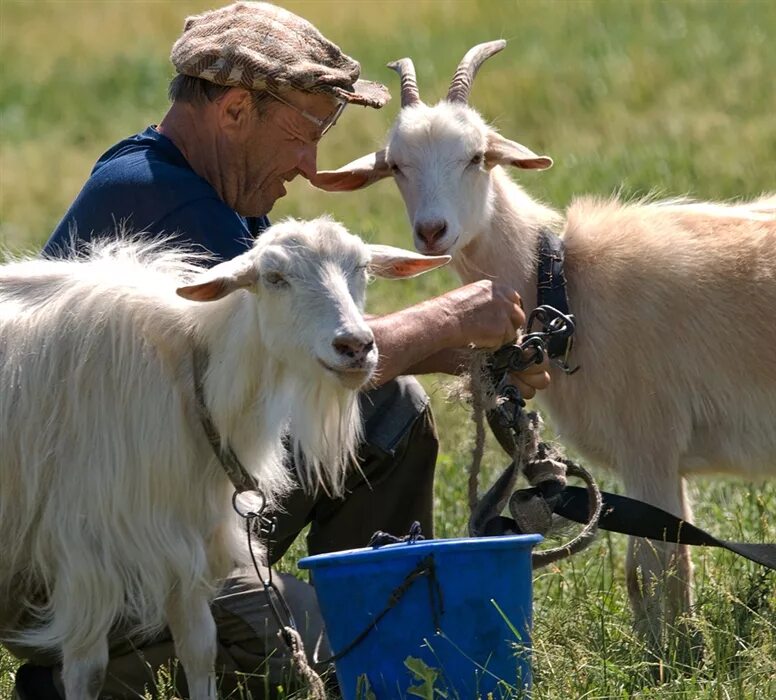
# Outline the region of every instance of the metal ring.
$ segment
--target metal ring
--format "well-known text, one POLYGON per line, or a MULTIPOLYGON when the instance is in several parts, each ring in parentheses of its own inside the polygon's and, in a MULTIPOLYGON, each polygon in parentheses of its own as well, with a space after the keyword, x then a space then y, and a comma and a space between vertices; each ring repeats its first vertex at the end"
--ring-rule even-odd
POLYGON ((266 508, 267 502, 266 498, 262 492, 256 489, 256 490, 239 491, 235 490, 232 496, 232 506, 235 512, 242 518, 246 518, 260 517, 266 508), (237 497, 246 493, 254 493, 260 498, 261 504, 257 511, 247 511, 243 512, 238 506, 237 497))

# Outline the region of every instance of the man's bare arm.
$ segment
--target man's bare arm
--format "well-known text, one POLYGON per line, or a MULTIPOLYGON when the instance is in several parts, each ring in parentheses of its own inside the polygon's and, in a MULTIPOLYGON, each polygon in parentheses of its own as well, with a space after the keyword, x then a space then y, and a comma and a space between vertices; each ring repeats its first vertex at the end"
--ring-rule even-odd
MULTIPOLYGON (((380 355, 375 384, 382 384, 400 375, 434 373, 459 374, 469 367, 471 347, 497 348, 506 343, 514 341, 518 330, 526 320, 516 291, 486 281, 482 281, 459 288, 441 296, 385 316, 370 318, 368 322, 375 336, 380 355)), ((524 398, 531 399, 538 390, 546 388, 550 383, 549 364, 546 358, 544 362, 511 375, 511 382, 519 388, 524 398)))
POLYGON ((460 354, 452 351, 464 350, 469 347, 495 348, 515 340, 518 329, 526 322, 519 296, 513 289, 484 280, 458 288, 440 296, 386 316, 371 318, 368 322, 374 333, 380 356, 377 373, 376 382, 382 384, 402 374, 436 371, 457 373, 460 354))

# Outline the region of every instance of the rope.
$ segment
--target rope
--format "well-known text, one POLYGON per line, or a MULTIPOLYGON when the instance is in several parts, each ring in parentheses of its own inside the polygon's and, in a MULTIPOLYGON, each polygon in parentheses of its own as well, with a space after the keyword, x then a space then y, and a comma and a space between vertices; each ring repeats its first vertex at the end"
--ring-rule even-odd
POLYGON ((194 351, 192 359, 192 368, 195 396, 195 403, 201 425, 215 455, 235 489, 236 494, 248 491, 259 492, 257 480, 242 464, 229 443, 222 444, 219 432, 214 423, 206 403, 204 391, 204 377, 209 361, 208 353, 198 346, 194 351))
MULTIPOLYGON (((603 501, 600 490, 592 476, 585 468, 569 460, 564 460, 559 463, 563 466, 562 473, 558 475, 565 489, 566 476, 574 476, 582 479, 588 485, 588 521, 577 536, 570 541, 560 547, 537 551, 532 553, 532 565, 534 569, 543 567, 579 552, 593 542, 598 530, 598 524, 603 505, 603 501)), ((518 515, 520 511, 518 501, 520 492, 516 492, 510 498, 509 507, 510 512, 519 524, 518 515)), ((549 507, 542 497, 534 497, 533 501, 540 499, 545 508, 549 511, 549 507)), ((546 484, 546 482, 535 482, 541 489, 541 484, 546 484)))
POLYGON ((471 397, 473 416, 475 427, 475 444, 472 450, 472 461, 468 471, 467 493, 470 512, 474 512, 478 504, 479 476, 484 451, 485 437, 485 427, 484 423, 486 394, 486 387, 490 383, 484 381, 485 366, 484 355, 476 352, 473 357, 470 375, 471 379, 471 397))
POLYGON ((341 659, 358 646, 381 621, 388 612, 399 602, 415 581, 423 577, 428 577, 429 593, 433 624, 436 632, 441 632, 441 617, 444 612, 444 606, 441 588, 437 579, 435 562, 432 554, 421 559, 417 564, 391 593, 385 606, 350 643, 338 652, 322 660, 315 659, 316 663, 329 663, 341 659))
POLYGON ((413 521, 407 535, 399 537, 382 531, 375 531, 367 544, 367 547, 378 548, 388 544, 405 543, 413 544, 417 541, 425 540, 419 521, 413 521))
POLYGON ((301 676, 307 681, 309 688, 309 693, 308 698, 311 700, 326 700, 326 693, 324 684, 320 676, 312 669, 307 660, 303 643, 298 631, 288 626, 284 628, 284 638, 291 653, 292 659, 296 665, 301 676))
POLYGON ((470 509, 469 534, 474 537, 489 534, 489 526, 499 515, 507 503, 519 532, 546 534, 552 527, 552 511, 544 496, 560 492, 566 487, 568 475, 579 478, 586 482, 588 493, 588 518, 581 532, 566 544, 555 548, 534 552, 532 556, 533 568, 539 568, 579 552, 590 544, 596 535, 603 504, 600 489, 590 473, 580 465, 564 458, 557 449, 539 441, 541 420, 538 414, 522 410, 522 399, 513 392, 496 397, 484 354, 478 353, 473 357, 470 369, 473 419, 476 428, 475 441, 469 473, 469 505, 470 509), (511 453, 513 460, 492 487, 480 498, 478 494, 478 481, 485 441, 484 417, 487 410, 491 425, 505 450, 511 453), (522 471, 534 489, 514 491, 517 475, 522 471), (509 415, 508 426, 502 424, 504 415, 509 415))

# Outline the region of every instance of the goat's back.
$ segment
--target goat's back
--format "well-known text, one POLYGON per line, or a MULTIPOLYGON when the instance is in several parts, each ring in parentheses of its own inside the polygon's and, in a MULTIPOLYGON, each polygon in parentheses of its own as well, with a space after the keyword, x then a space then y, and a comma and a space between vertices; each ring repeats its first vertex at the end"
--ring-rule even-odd
POLYGON ((545 397, 562 431, 590 455, 616 465, 626 451, 676 457, 683 455, 683 470, 772 470, 776 460, 776 438, 771 427, 776 408, 776 325, 770 322, 776 305, 776 219, 769 198, 754 203, 731 206, 691 203, 624 204, 582 199, 569 208, 565 235, 569 300, 578 322, 578 335, 572 359, 582 369, 571 377, 559 376, 545 397))
MULTIPOLYGON (((191 402, 191 323, 184 304, 173 291, 190 270, 180 255, 159 256, 158 250, 118 246, 88 260, 14 262, 0 268, 0 477, 0 526, 4 532, 0 549, 0 597, 6 593, 13 575, 50 589, 51 602, 56 605, 60 581, 67 581, 67 590, 78 590, 83 605, 71 605, 74 615, 40 631, 33 642, 56 647, 65 635, 88 640, 92 630, 105 627, 92 616, 123 617, 155 627, 162 623, 164 599, 160 594, 175 580, 200 584, 207 556, 200 532, 216 538, 217 509, 228 497, 200 437, 193 434, 194 419, 191 402)), ((39 611, 45 622, 49 610, 39 611)))

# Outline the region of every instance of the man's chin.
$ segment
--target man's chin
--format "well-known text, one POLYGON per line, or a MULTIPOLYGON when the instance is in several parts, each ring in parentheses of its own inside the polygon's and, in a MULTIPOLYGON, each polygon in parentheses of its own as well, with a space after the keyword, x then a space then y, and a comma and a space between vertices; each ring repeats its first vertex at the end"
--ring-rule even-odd
POLYGON ((286 187, 282 181, 277 181, 273 187, 271 193, 263 193, 262 203, 262 213, 257 215, 255 214, 252 216, 260 216, 268 214, 274 206, 277 201, 283 197, 285 197, 287 193, 286 187))
POLYGON ((251 203, 244 206, 234 208, 235 210, 240 216, 254 218, 259 218, 268 215, 279 197, 277 197, 269 202, 267 198, 263 198, 260 203, 251 203))
POLYGON ((278 200, 287 194, 286 188, 282 180, 277 180, 267 188, 260 190, 260 196, 251 201, 238 204, 238 206, 233 207, 236 212, 242 216, 247 217, 260 217, 268 215, 278 200))

